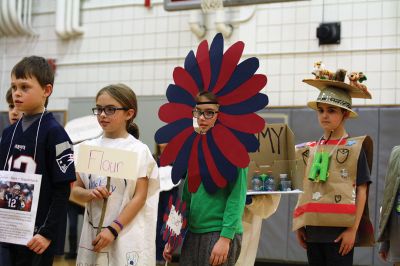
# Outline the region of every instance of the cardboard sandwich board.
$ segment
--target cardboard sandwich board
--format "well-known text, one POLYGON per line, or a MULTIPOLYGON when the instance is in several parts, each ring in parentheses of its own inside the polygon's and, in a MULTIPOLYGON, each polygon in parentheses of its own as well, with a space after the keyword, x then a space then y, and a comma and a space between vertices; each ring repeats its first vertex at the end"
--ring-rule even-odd
POLYGON ((280 179, 279 174, 288 174, 288 178, 292 181, 292 190, 300 188, 302 183, 300 168, 303 164, 296 160, 294 134, 286 124, 266 124, 263 130, 256 135, 260 143, 259 149, 255 152, 250 154, 250 161, 247 179, 248 190, 247 194, 250 195, 252 200, 250 204, 246 204, 243 217, 243 230, 242 251, 236 265, 241 266, 248 265, 254 263, 256 254, 252 252, 257 250, 262 227, 262 219, 267 219, 276 212, 279 206, 281 194, 289 194, 300 193, 297 191, 286 191, 288 192, 278 191, 268 192, 252 191, 252 178, 255 170, 259 170, 261 174, 266 174, 270 170, 275 181, 275 184, 279 184, 280 179))
POLYGON ((253 153, 249 153, 250 157, 250 161, 248 175, 248 190, 252 190, 252 177, 255 170, 259 170, 261 174, 271 171, 275 181, 275 184, 279 184, 280 178, 280 174, 287 174, 289 179, 292 181, 292 190, 297 189, 301 190, 302 184, 302 179, 301 175, 303 166, 300 161, 296 160, 294 135, 290 128, 285 124, 266 124, 262 132, 255 134, 260 143, 259 149, 253 153))

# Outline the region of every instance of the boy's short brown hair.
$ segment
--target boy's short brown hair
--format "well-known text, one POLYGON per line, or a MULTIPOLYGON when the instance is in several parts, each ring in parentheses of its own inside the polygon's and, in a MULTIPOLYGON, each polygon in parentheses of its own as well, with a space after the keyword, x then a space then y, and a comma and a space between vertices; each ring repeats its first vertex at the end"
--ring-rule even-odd
MULTIPOLYGON (((54 73, 53 69, 45 58, 37 56, 28 56, 30 57, 25 57, 14 66, 10 74, 13 75, 18 79, 25 79, 35 77, 40 85, 44 87, 49 84, 53 86, 54 82, 54 73)), ((45 104, 47 107, 48 99, 47 97, 45 104)))
POLYGON ((217 104, 218 104, 218 100, 217 96, 213 93, 209 91, 202 91, 196 95, 195 99, 197 103, 200 103, 200 98, 203 97, 207 99, 211 102, 217 104))
POLYGON ((12 90, 13 89, 9 88, 6 93, 6 100, 8 104, 13 104, 12 91, 12 90))

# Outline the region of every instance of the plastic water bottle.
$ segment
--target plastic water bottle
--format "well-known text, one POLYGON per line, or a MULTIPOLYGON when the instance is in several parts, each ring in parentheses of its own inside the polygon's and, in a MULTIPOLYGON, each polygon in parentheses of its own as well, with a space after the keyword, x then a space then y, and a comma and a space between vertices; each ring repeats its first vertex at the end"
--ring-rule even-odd
POLYGON ((258 170, 254 171, 252 179, 252 187, 254 191, 258 191, 262 190, 263 185, 261 180, 260 179, 260 175, 258 170))
POLYGON ((280 174, 280 184, 279 186, 281 191, 290 191, 291 189, 291 182, 288 178, 287 174, 280 174))
POLYGON ((267 178, 265 179, 264 186, 264 190, 267 191, 274 191, 275 189, 275 181, 272 175, 272 171, 268 171, 267 178))
POLYGON ((270 183, 270 191, 274 191, 276 190, 276 186, 274 176, 273 178, 272 171, 269 175, 270 183))
POLYGON ((268 179, 268 176, 265 174, 261 174, 260 176, 260 180, 262 184, 262 189, 260 190, 264 191, 267 191, 268 181, 267 183, 268 179))

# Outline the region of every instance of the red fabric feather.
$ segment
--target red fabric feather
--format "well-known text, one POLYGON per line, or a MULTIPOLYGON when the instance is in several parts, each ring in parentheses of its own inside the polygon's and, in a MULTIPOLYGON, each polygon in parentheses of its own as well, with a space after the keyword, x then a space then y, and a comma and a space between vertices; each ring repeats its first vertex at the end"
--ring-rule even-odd
POLYGON ((200 44, 197 50, 196 57, 196 59, 198 63, 202 77, 203 81, 204 90, 207 91, 210 83, 211 75, 210 60, 208 48, 208 42, 205 40, 200 43, 200 44))
POLYGON ((173 77, 175 84, 188 92, 194 97, 198 94, 199 90, 196 83, 191 76, 184 68, 180 67, 176 67, 173 73, 173 77))
POLYGON ((200 134, 198 137, 197 135, 193 143, 192 149, 190 154, 190 158, 188 168, 188 188, 189 192, 196 192, 201 182, 200 169, 199 170, 198 155, 198 145, 200 138, 200 134))
POLYGON ((255 75, 245 82, 232 92, 222 96, 218 97, 219 104, 224 105, 230 105, 242 102, 256 95, 263 88, 264 88, 267 83, 267 78, 265 75, 257 74, 255 75))
POLYGON ((219 124, 217 124, 212 131, 213 136, 216 144, 221 152, 230 162, 238 167, 243 168, 247 167, 250 161, 250 159, 246 149, 240 141, 236 137, 233 133, 225 127, 219 124))
POLYGON ((227 183, 226 179, 222 176, 215 164, 214 158, 213 157, 209 149, 207 143, 207 138, 203 134, 202 139, 202 148, 203 150, 206 163, 212 178, 212 179, 217 186, 221 188, 225 187, 227 183))
POLYGON ((166 103, 160 107, 158 115, 159 115, 160 120, 161 120, 166 123, 171 123, 181 119, 187 118, 191 119, 193 117, 192 114, 192 107, 185 104, 175 103, 166 103))
POLYGON ((214 94, 217 94, 229 80, 230 79, 232 74, 236 68, 241 56, 244 49, 244 43, 240 41, 232 45, 224 54, 221 67, 217 82, 215 86, 212 90, 214 94))
POLYGON ((160 160, 160 165, 162 166, 166 166, 174 162, 175 159, 187 138, 193 133, 193 129, 192 127, 188 127, 176 136, 170 141, 161 155, 160 160))
POLYGON ((254 113, 242 115, 232 115, 224 113, 220 113, 218 117, 219 121, 224 125, 230 128, 247 133, 255 134, 263 130, 263 129, 265 125, 265 120, 256 114, 254 113))

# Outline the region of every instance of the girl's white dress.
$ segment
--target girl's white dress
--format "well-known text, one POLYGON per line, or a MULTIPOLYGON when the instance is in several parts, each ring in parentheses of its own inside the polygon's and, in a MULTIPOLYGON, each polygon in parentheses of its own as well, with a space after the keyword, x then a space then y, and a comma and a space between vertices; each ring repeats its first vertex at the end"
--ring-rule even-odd
MULTIPOLYGON (((85 142, 83 144, 94 146, 99 146, 136 152, 138 155, 139 172, 138 177, 149 177, 149 182, 148 193, 146 203, 133 220, 123 228, 118 237, 113 243, 98 253, 94 252, 92 242, 95 237, 101 214, 103 200, 95 200, 86 204, 84 219, 76 264, 79 265, 91 265, 112 266, 155 265, 155 248, 156 228, 158 201, 159 194, 157 193, 159 186, 157 166, 148 147, 140 141, 130 135, 126 138, 111 139, 102 137, 85 142)), ((103 225, 104 228, 111 224, 119 215, 127 204, 132 198, 134 194, 136 184, 136 180, 129 179, 111 178, 110 189, 112 192, 108 200, 106 212, 103 225)), ((107 181, 107 177, 79 173, 86 189, 90 189, 99 186, 105 186, 107 181)))

